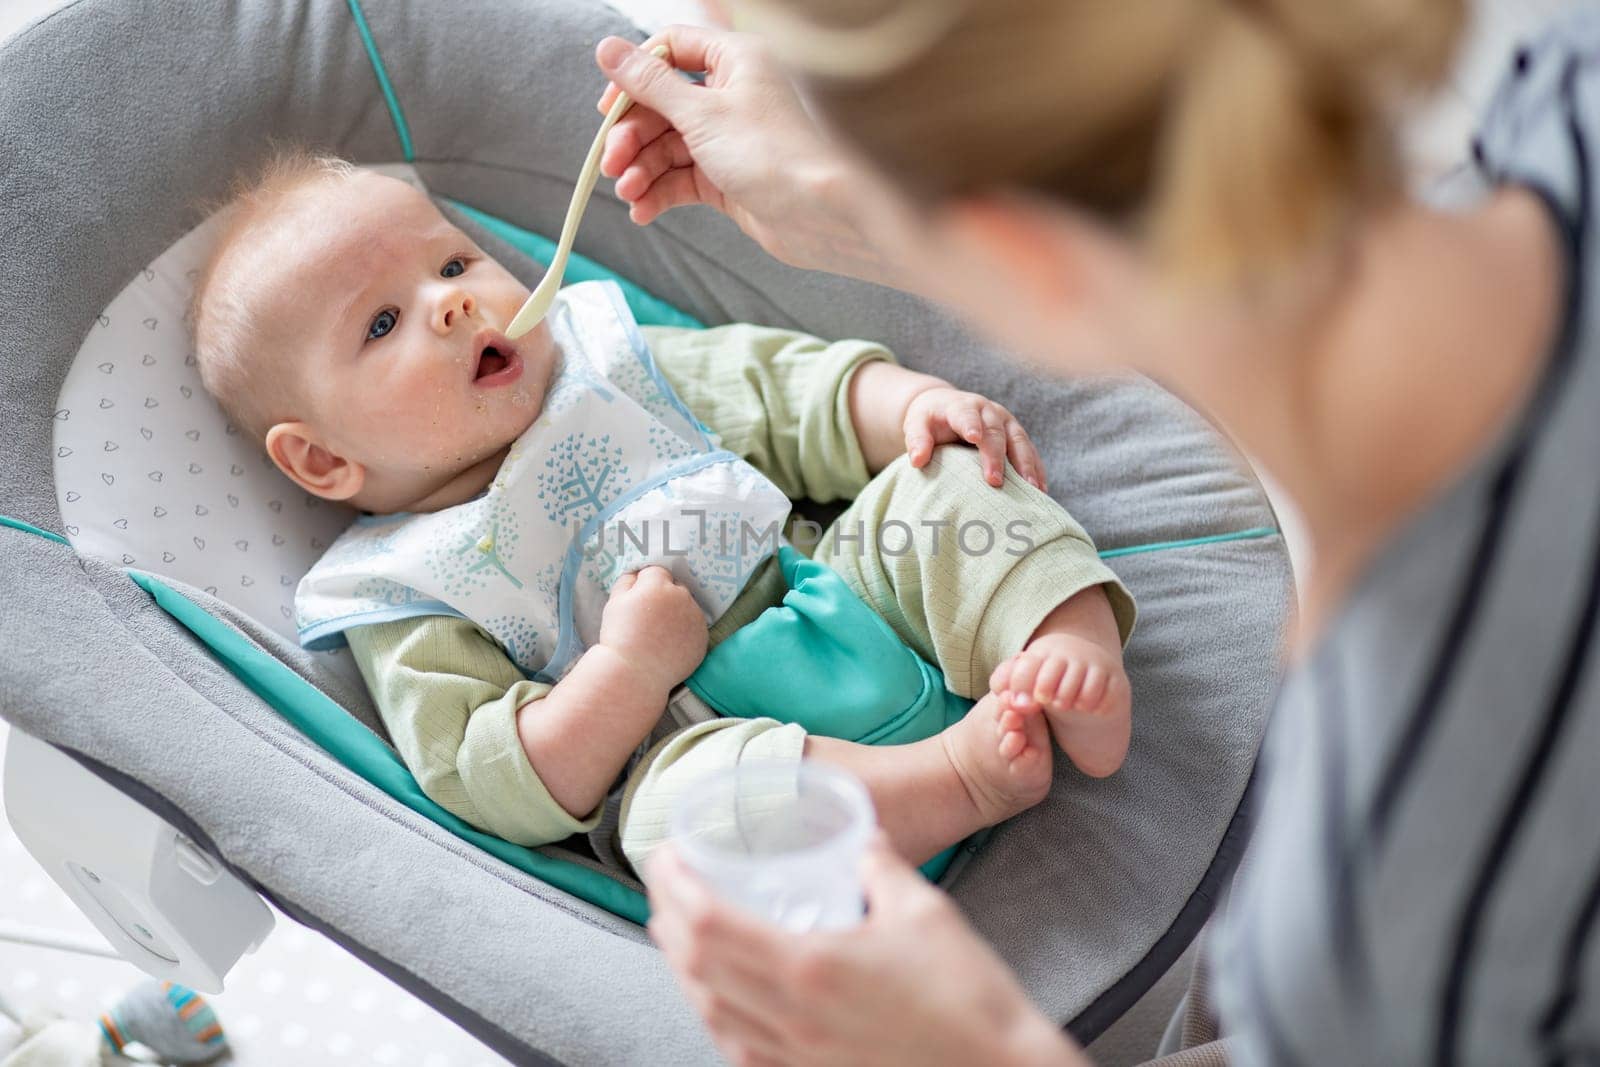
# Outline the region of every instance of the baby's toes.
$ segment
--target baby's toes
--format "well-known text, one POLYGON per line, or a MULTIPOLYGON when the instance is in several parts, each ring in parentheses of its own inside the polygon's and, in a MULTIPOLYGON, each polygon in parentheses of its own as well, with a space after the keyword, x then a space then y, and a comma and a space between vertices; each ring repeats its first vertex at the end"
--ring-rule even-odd
POLYGON ((1097 710, 1104 701, 1110 679, 1110 671, 1099 665, 1090 664, 1086 669, 1082 685, 1075 702, 1072 706, 1078 710, 1087 711, 1097 710))
POLYGON ((1004 687, 1008 694, 1005 701, 1006 706, 1025 711, 1036 711, 1038 706, 1033 696, 1037 676, 1041 665, 1045 661, 1038 655, 1025 652, 1014 658, 1012 669, 1004 687))
POLYGON ((1073 709, 1077 704, 1086 674, 1086 665, 1079 660, 1066 661, 1062 675, 1049 706, 1052 710, 1063 711, 1073 709))
POLYGON ((1050 734, 1045 717, 1040 714, 1021 718, 1021 729, 1007 734, 999 754, 1007 761, 1013 787, 1019 789, 1026 805, 1030 806, 1040 801, 1048 791, 1052 774, 1052 760, 1050 734))
POLYGON ((1057 699, 1057 693, 1061 682, 1069 665, 1069 661, 1063 657, 1049 657, 1041 666, 1031 692, 1035 703, 1049 708, 1057 699))
POLYGON ((991 674, 989 681, 990 689, 1002 708, 1016 707, 1030 711, 1038 709, 1028 707, 1025 702, 1015 701, 1011 689, 1012 676, 1018 671, 1022 654, 1018 653, 999 664, 991 674))
POLYGON ((1004 692, 1009 680, 1017 656, 1012 656, 1001 662, 993 671, 989 680, 990 689, 997 694, 1004 692))
POLYGON ((1020 729, 1004 730, 997 747, 997 751, 1001 758, 1009 762, 1013 761, 1025 751, 1028 746, 1026 734, 1020 729))

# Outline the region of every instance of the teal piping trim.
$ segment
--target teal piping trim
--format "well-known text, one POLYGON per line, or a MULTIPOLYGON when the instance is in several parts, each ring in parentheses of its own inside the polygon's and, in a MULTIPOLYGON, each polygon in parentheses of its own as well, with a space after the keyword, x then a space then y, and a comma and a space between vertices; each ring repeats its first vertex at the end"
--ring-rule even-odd
MULTIPOLYGON (((1161 542, 1100 551, 1099 558, 1108 559, 1156 551, 1185 548, 1217 543, 1264 538, 1278 535, 1280 530, 1270 527, 1260 527, 1240 531, 1184 540, 1161 542)), ((0 525, 16 528, 67 545, 71 544, 65 537, 36 527, 23 521, 0 515, 0 525)))
MULTIPOLYGON (((427 797, 401 760, 337 704, 287 666, 179 592, 147 573, 128 569, 130 579, 149 594, 163 610, 192 632, 247 686, 340 763, 403 804, 474 845, 534 877, 641 925, 648 920, 649 906, 645 897, 605 876, 478 831, 427 797)), ((1272 528, 1257 528, 1238 532, 1101 551, 1102 558, 1272 536, 1279 532, 1272 528)), ((18 529, 70 547, 67 538, 0 514, 0 525, 18 529)), ((934 879, 957 853, 955 845, 924 866, 924 872, 934 879)))
POLYGON ((1278 535, 1280 531, 1274 527, 1260 527, 1240 531, 1183 540, 1152 543, 1107 550, 1099 552, 1100 559, 1108 559, 1150 552, 1199 546, 1217 543, 1264 538, 1278 535))
POLYGON ((70 543, 64 536, 44 530, 23 521, 0 515, 0 525, 17 529, 34 534, 70 547, 70 543))
POLYGON ((346 0, 388 107, 401 147, 404 159, 409 163, 415 160, 409 128, 361 7, 359 0, 346 0))

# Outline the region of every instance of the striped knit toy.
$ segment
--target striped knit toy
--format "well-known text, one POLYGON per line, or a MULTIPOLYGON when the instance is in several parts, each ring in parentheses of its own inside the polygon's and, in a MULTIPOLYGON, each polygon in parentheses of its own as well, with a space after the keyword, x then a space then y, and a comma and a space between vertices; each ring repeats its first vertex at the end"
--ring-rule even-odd
POLYGON ((99 1023, 103 1038, 112 1050, 120 1054, 128 1043, 137 1042, 155 1052, 163 1063, 205 1063, 221 1055, 227 1048, 226 1038, 213 1010, 199 993, 168 981, 147 981, 134 988, 109 1012, 100 1017, 99 1023))

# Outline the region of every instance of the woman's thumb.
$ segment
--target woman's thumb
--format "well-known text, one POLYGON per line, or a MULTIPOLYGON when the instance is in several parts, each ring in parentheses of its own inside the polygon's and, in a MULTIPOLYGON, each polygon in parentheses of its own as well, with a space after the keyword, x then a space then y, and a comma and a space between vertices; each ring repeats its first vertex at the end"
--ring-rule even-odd
POLYGON ((685 109, 691 103, 693 87, 679 75, 669 63, 624 39, 616 37, 606 37, 596 47, 596 61, 602 72, 635 101, 658 112, 670 122, 681 129, 680 120, 686 118, 685 109))
POLYGON ((870 843, 860 865, 861 878, 866 902, 870 910, 881 912, 905 901, 911 894, 931 890, 918 871, 907 863, 893 848, 886 835, 879 831, 870 843))

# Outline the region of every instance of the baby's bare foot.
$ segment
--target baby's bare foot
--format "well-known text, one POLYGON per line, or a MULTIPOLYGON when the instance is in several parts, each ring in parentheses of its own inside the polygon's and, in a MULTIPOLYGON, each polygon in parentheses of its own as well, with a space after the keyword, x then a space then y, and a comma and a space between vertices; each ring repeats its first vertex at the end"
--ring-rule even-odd
POLYGON ((1043 714, 1057 743, 1081 771, 1099 778, 1117 771, 1125 757, 1131 733, 1131 690, 1118 653, 1084 637, 1062 633, 1047 633, 1033 639, 1024 650, 999 665, 991 676, 991 691, 1005 707, 1028 717, 1043 714))
POLYGON ((1040 715, 1021 714, 1003 707, 994 693, 986 694, 963 718, 940 735, 947 755, 984 824, 993 825, 1039 803, 1048 792, 1052 775, 1053 756, 1047 726, 1040 715))

